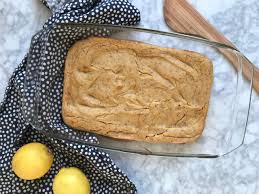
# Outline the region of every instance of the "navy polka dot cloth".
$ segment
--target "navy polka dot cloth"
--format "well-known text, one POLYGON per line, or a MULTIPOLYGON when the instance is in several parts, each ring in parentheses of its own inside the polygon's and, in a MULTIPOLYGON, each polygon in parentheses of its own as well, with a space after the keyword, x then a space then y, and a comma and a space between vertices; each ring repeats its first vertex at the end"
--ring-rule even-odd
POLYGON ((79 132, 69 128, 62 122, 61 113, 61 109, 63 82, 63 72, 65 57, 68 50, 74 42, 90 35, 104 36, 109 34, 110 32, 98 29, 88 29, 79 27, 75 28, 61 26, 56 24, 73 23, 92 23, 126 25, 136 25, 140 20, 140 12, 126 0, 50 0, 42 2, 52 10, 53 15, 46 23, 41 31, 33 38, 29 56, 26 56, 22 62, 17 68, 10 79, 5 95, 4 99, 0 107, 0 193, 3 194, 29 193, 52 194, 52 182, 54 177, 62 167, 68 167, 72 166, 80 168, 87 176, 90 181, 92 194, 98 194, 113 193, 123 194, 136 193, 136 189, 134 185, 127 177, 113 162, 107 154, 95 148, 54 138, 44 133, 44 129, 35 129, 29 124, 34 122, 33 117, 35 109, 36 97, 40 99, 40 106, 37 112, 38 116, 37 120, 37 124, 43 126, 48 126, 48 130, 54 133, 65 134, 76 139, 78 138, 85 141, 98 142, 95 136, 84 132, 79 132), (20 179, 12 172, 11 165, 11 160, 13 155, 18 148, 27 143, 36 141, 43 143, 48 146, 54 155, 54 162, 50 170, 45 176, 40 179, 32 181, 25 181, 20 179))

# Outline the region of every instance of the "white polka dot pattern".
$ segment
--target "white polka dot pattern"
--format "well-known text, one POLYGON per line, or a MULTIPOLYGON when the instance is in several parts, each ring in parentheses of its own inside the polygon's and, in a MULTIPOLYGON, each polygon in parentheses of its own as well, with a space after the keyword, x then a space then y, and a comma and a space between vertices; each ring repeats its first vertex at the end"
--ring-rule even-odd
MULTIPOLYGON (((136 193, 136 189, 134 185, 118 167, 113 162, 106 153, 100 151, 96 148, 56 139, 45 135, 44 131, 39 131, 33 128, 28 122, 33 122, 32 116, 35 114, 35 99, 40 97, 39 122, 48 122, 49 130, 54 133, 64 133, 68 134, 72 137, 94 142, 98 141, 94 135, 76 131, 66 126, 62 121, 61 114, 61 104, 63 84, 63 72, 65 57, 69 48, 75 41, 90 35, 108 35, 108 31, 97 29, 89 29, 54 26, 54 24, 71 23, 100 23, 124 25, 134 25, 138 23, 140 19, 140 12, 126 0, 73 0, 66 4, 64 0, 56 0, 60 7, 56 7, 52 17, 46 23, 41 31, 33 37, 29 58, 26 55, 22 62, 15 71, 12 76, 7 87, 4 99, 0 107, 0 194, 27 193, 37 193, 52 194, 52 180, 61 167, 75 166, 83 170, 89 179, 91 184, 91 193, 96 194, 113 193, 124 194, 136 193), (22 145, 34 141, 41 142, 47 145, 52 151, 54 155, 54 163, 48 173, 40 179, 32 181, 24 181, 18 178, 11 170, 11 159, 15 151, 22 145)), ((54 0, 47 0, 43 2, 51 8, 55 5, 54 0)))

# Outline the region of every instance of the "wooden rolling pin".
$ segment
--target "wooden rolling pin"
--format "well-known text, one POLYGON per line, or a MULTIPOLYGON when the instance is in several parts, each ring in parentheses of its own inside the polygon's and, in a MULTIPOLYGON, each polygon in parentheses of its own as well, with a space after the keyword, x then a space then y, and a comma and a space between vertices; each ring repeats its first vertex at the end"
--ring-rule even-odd
MULTIPOLYGON (((185 0, 164 0, 164 18, 166 23, 170 27, 175 31, 202 36, 212 41, 223 43, 236 48, 227 38, 213 27, 202 15, 185 0)), ((250 81, 253 74, 253 87, 259 94, 259 69, 254 65, 246 58, 242 59, 243 65, 242 67, 243 75, 250 81)), ((237 58, 237 57, 234 53, 229 51, 225 49, 218 49, 233 65, 236 69, 240 69, 240 63, 237 58)))

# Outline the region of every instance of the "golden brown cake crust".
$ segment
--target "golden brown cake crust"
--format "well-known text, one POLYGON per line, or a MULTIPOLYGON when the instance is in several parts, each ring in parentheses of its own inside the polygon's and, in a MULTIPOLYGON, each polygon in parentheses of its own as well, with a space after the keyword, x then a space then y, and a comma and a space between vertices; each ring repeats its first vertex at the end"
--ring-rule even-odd
POLYGON ((198 138, 202 133, 207 113, 213 77, 213 67, 211 61, 206 57, 200 54, 193 52, 155 46, 139 42, 106 38, 100 38, 95 37, 79 41, 69 50, 66 61, 64 77, 64 85, 62 109, 62 114, 64 122, 68 125, 74 128, 99 134, 115 138, 133 140, 139 140, 149 142, 158 142, 183 143, 190 142, 198 138))

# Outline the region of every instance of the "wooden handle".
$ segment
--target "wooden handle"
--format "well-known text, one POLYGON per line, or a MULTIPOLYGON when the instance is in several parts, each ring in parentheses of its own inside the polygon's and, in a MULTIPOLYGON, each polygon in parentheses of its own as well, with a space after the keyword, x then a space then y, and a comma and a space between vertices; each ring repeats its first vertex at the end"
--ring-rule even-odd
MULTIPOLYGON (((219 32, 205 19, 201 16, 199 12, 195 9, 185 0, 164 0, 164 17, 167 24, 170 27, 175 31, 187 33, 199 35, 204 37, 210 40, 223 43, 231 46, 235 48, 235 47, 224 35, 219 32)), ((249 80, 251 80, 252 74, 254 69, 253 85, 253 89, 254 88, 258 94, 259 92, 259 69, 248 60, 242 60, 243 65, 242 68, 244 76, 249 80)), ((231 63, 236 69, 240 69, 240 63, 237 58, 237 57, 234 53, 229 51, 225 49, 218 49, 231 63)))

